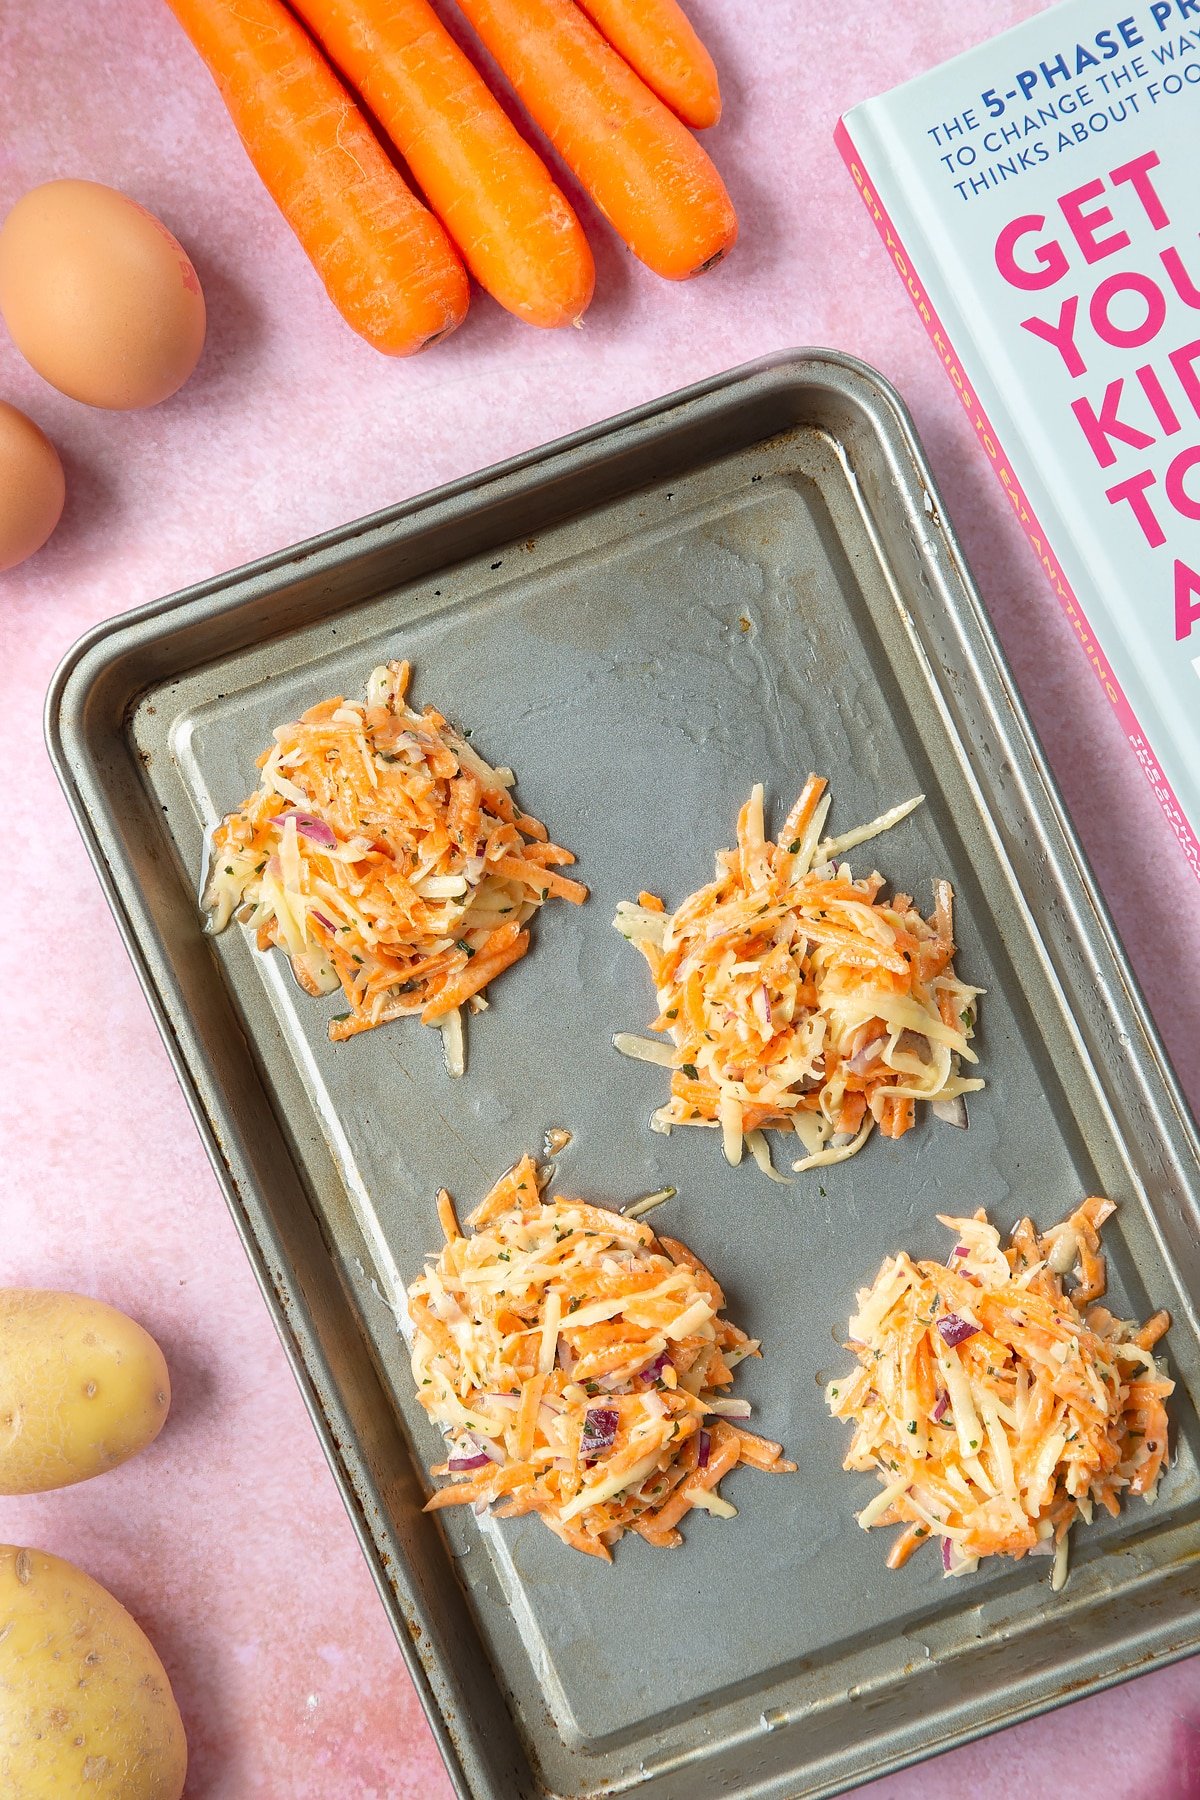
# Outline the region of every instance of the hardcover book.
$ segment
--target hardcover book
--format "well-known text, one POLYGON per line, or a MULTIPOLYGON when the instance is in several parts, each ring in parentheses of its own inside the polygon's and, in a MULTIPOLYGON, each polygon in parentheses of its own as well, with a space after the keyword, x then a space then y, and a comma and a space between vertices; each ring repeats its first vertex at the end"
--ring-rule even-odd
POLYGON ((835 134, 843 157, 978 437, 1196 873, 1200 878, 1200 0, 1141 0, 1108 6, 1092 0, 1065 0, 1018 27, 845 115, 835 134))

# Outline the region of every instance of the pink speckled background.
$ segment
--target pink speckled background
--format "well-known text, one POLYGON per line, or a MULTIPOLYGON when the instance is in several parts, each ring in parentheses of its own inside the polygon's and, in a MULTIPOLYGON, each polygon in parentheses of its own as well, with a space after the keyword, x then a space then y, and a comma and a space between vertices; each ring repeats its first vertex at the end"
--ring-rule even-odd
MULTIPOLYGON (((450 1790, 342 1507, 41 745, 40 701, 56 661, 78 634, 107 616, 762 353, 805 342, 842 347, 883 368, 906 396, 1104 890, 1193 1103, 1200 1101, 1200 894, 1015 525, 859 205, 830 141, 838 112, 1036 10, 1030 0, 922 0, 901 9, 852 0, 827 8, 789 0, 692 0, 722 72, 727 117, 710 140, 740 210, 744 238, 728 265, 684 289, 662 284, 633 264, 584 206, 599 262, 599 296, 583 331, 539 335, 479 299, 457 337, 411 364, 384 362, 343 328, 241 154, 212 86, 160 0, 0 0, 0 208, 42 179, 77 174, 120 185, 164 217, 192 253, 210 302, 210 340, 197 376, 177 399, 143 416, 92 413, 50 390, 0 341, 0 394, 31 411, 60 446, 69 477, 68 511, 53 544, 25 569, 0 578, 0 885, 10 929, 1 940, 0 1280, 97 1292, 140 1318, 164 1344, 176 1385, 169 1428, 147 1457, 80 1490, 0 1505, 0 1535, 74 1557, 127 1601, 163 1654, 189 1728, 192 1800, 445 1800, 450 1790), (54 949, 30 957, 29 928, 54 949)), ((1200 1794, 1200 1678, 1186 1663, 875 1785, 877 1800, 983 1800, 1002 1771, 1007 1800, 1057 1800, 1086 1766, 1089 1791, 1130 1800, 1180 1800, 1200 1794)))

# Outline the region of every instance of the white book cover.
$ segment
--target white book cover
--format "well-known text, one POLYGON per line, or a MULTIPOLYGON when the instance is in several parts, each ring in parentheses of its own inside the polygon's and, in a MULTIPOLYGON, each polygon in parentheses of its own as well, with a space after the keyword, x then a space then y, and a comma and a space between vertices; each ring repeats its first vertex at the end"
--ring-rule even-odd
POLYGON ((1109 7, 1094 0, 1065 0, 1040 15, 844 116, 837 130, 838 147, 991 462, 1190 860, 1200 878, 1200 0, 1141 0, 1109 7))

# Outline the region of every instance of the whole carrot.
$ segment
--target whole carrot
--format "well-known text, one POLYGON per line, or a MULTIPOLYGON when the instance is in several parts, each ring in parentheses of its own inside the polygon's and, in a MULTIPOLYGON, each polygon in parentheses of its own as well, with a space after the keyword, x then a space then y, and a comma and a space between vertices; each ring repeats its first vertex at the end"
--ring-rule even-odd
POLYGON ((317 271, 333 303, 350 326, 380 352, 405 356, 453 330, 464 318, 470 297, 466 273, 439 223, 410 192, 357 107, 300 25, 278 0, 166 0, 213 77, 254 166, 317 271))
POLYGON ((479 284, 510 312, 534 325, 552 327, 577 322, 590 301, 594 284, 594 260, 578 220, 539 156, 519 134, 483 80, 425 0, 292 0, 294 6, 392 140, 426 199, 441 220, 479 284))
POLYGON ((712 161, 683 125, 631 69, 571 0, 458 0, 461 9, 513 85, 520 100, 630 249, 658 275, 681 280, 708 268, 727 253, 737 237, 736 213, 712 161))
POLYGON ((721 100, 717 75, 713 61, 677 0, 577 0, 602 33, 644 81, 684 122, 696 130, 714 126, 721 116, 721 100))

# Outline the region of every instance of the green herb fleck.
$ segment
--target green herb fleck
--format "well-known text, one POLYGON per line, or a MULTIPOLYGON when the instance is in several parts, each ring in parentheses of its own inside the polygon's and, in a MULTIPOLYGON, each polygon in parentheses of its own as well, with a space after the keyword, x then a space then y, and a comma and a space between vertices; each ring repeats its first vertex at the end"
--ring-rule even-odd
POLYGON ((691 1063, 686 1063, 681 1066, 681 1073, 693 1081, 698 1081, 699 1078, 697 1069, 695 1065, 691 1063))

